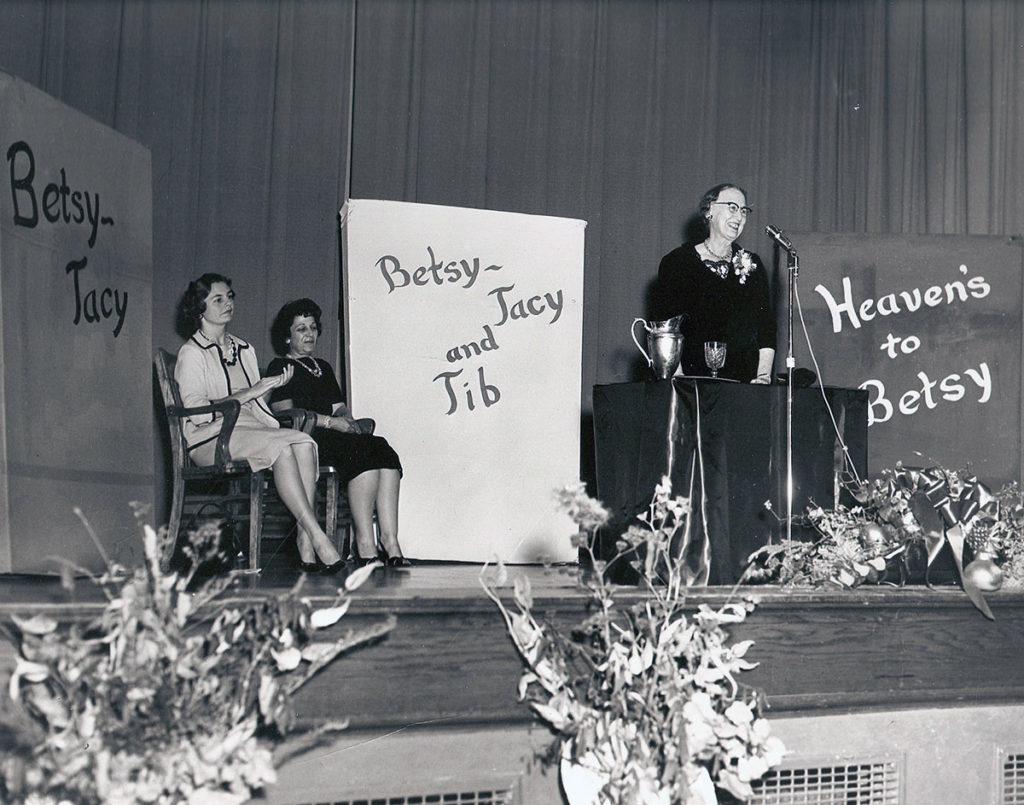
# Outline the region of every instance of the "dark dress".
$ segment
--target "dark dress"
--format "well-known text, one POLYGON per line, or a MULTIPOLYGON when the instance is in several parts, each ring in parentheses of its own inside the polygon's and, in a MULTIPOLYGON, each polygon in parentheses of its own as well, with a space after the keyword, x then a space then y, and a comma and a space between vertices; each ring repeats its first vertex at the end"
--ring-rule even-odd
MULTIPOLYGON (((312 435, 319 447, 321 462, 334 466, 338 472, 340 482, 345 483, 366 471, 374 469, 393 469, 403 472, 398 455, 385 439, 378 436, 315 428, 312 435)), ((330 415, 337 403, 344 402, 340 387, 332 367, 328 362, 311 358, 300 361, 289 358, 275 358, 267 367, 267 376, 280 374, 289 363, 295 368, 289 384, 271 391, 271 403, 290 400, 295 407, 310 410, 320 414, 330 415), (321 371, 321 377, 316 377, 310 369, 315 364, 321 371)))
POLYGON ((651 298, 651 318, 659 321, 683 314, 682 330, 684 339, 681 363, 685 375, 709 376, 710 372, 704 360, 703 347, 705 341, 724 341, 727 345, 726 361, 718 376, 748 382, 757 376, 758 349, 776 347, 776 326, 767 273, 759 256, 733 245, 734 263, 719 262, 718 273, 701 260, 694 243, 686 243, 662 257, 651 298), (747 254, 754 267, 741 278, 736 271, 736 252, 747 254))

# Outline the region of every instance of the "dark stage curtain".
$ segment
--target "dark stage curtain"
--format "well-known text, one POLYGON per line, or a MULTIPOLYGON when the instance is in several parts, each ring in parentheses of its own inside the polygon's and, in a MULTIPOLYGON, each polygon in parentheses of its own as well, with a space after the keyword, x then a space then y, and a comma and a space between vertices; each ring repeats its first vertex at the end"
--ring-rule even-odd
MULTIPOLYGON (((339 296, 337 213, 345 192, 354 3, 350 0, 291 2, 151 0, 49 2, 14 0, 0 4, 0 68, 29 82, 105 124, 143 143, 151 150, 153 182, 154 345, 175 350, 181 340, 174 330, 174 306, 190 278, 210 269, 232 276, 240 300, 235 329, 254 343, 264 364, 272 357, 268 330, 271 318, 283 302, 296 296, 315 296, 329 312, 339 296)), ((337 328, 332 329, 327 347, 337 343, 337 328)))
MULTIPOLYGON (((1024 216, 1024 32, 1024 7, 1014 0, 177 0, 5 0, 0 6, 0 67, 149 146, 154 159, 154 344, 175 346, 171 307, 189 277, 214 268, 235 276, 241 302, 238 327, 269 359, 269 319, 284 299, 309 294, 329 307, 339 296, 337 213, 348 188, 349 111, 352 107, 351 195, 565 216, 587 220, 583 402, 589 410, 591 384, 632 380, 638 357, 627 332, 634 316, 643 315, 646 290, 661 255, 676 245, 703 189, 725 179, 744 185, 755 208, 741 242, 771 261, 766 222, 793 231, 1015 235, 1024 216)), ((326 347, 338 344, 334 327, 326 347)))

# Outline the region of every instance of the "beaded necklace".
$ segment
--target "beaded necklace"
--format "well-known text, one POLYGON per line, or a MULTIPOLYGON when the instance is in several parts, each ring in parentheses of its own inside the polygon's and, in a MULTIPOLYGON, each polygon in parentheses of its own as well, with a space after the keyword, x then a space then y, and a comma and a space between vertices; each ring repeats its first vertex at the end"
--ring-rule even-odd
POLYGON ((714 252, 707 241, 702 244, 712 259, 702 257, 702 261, 709 270, 721 279, 725 279, 728 275, 730 271, 732 263, 732 256, 724 257, 714 252))
POLYGON ((225 359, 223 352, 221 352, 221 360, 224 366, 234 366, 237 362, 239 351, 238 346, 234 339, 228 334, 226 338, 229 357, 225 359))
POLYGON ((312 360, 314 368, 311 368, 302 358, 289 355, 287 357, 300 366, 316 378, 320 378, 323 374, 323 371, 314 357, 309 359, 312 360))

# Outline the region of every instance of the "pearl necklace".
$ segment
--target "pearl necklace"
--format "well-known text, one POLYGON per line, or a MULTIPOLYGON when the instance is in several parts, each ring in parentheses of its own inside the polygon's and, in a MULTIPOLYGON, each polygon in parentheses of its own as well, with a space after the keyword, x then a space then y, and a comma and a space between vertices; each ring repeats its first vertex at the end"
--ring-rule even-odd
POLYGON ((313 362, 314 368, 310 368, 300 357, 296 357, 289 354, 287 357, 300 366, 316 378, 320 378, 323 374, 323 371, 315 358, 310 358, 313 362))

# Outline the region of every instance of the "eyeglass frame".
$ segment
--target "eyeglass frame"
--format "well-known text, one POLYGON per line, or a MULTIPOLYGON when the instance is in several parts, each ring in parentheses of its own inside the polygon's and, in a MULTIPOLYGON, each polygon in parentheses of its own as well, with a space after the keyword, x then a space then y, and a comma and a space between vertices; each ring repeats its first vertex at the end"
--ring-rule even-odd
POLYGON ((753 208, 746 206, 741 206, 731 201, 713 201, 709 204, 720 204, 730 207, 730 213, 734 214, 739 211, 745 219, 753 210, 753 208))

